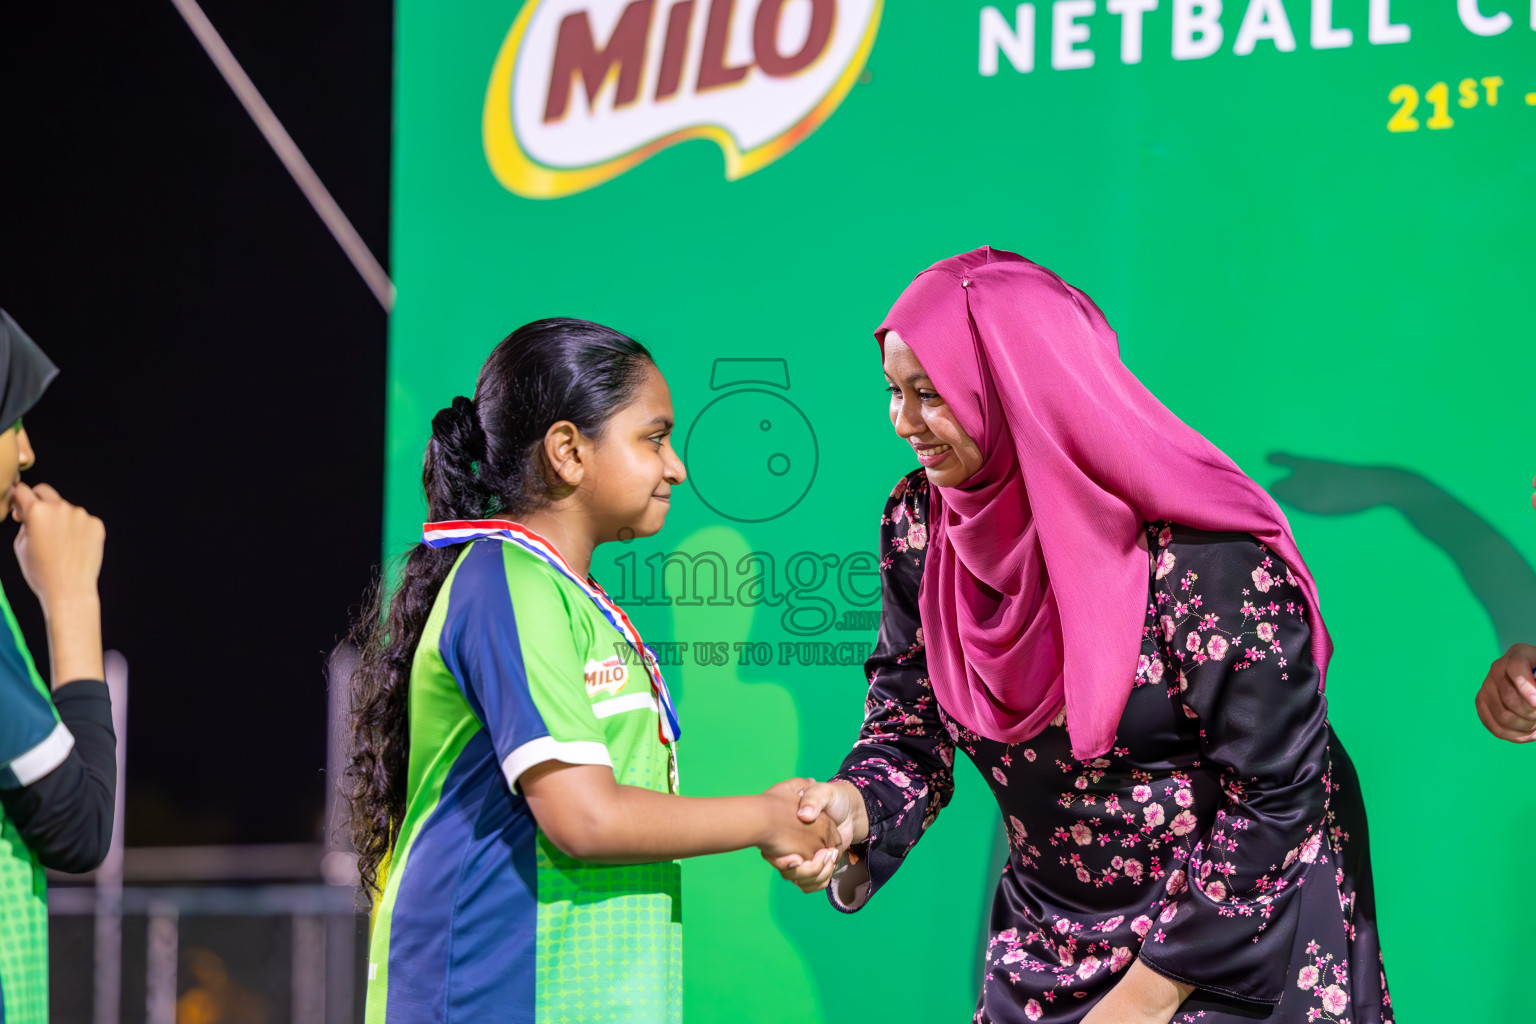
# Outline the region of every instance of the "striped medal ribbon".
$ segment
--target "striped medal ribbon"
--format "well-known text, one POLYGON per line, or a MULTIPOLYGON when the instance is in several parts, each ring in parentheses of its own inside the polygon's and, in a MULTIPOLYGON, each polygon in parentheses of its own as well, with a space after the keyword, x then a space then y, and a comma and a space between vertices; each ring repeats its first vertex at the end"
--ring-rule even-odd
POLYGON ((494 538, 520 547, 541 559, 582 591, 637 654, 648 676, 660 710, 660 739, 669 746, 680 737, 679 719, 654 654, 644 642, 628 616, 594 580, 581 578, 567 563, 552 544, 527 527, 510 520, 491 520, 429 522, 423 526, 423 543, 430 547, 439 548, 482 538, 494 538))

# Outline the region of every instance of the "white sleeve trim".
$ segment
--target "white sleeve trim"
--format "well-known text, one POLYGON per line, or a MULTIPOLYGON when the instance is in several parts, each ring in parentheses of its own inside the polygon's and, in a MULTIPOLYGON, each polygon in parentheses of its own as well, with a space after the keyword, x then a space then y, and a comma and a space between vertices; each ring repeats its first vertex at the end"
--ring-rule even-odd
POLYGON ((60 721, 46 738, 33 748, 12 760, 9 765, 20 787, 29 786, 45 777, 60 766, 74 747, 74 738, 65 725, 60 721))
POLYGON ((604 743, 593 741, 560 742, 549 736, 544 736, 530 741, 515 749, 502 761, 502 770, 509 786, 515 788, 521 775, 530 768, 546 761, 557 761, 569 764, 613 766, 608 749, 604 743))
POLYGON ((608 699, 592 705, 592 710, 595 717, 602 719, 626 712, 639 710, 660 711, 655 695, 649 692, 643 692, 608 699))

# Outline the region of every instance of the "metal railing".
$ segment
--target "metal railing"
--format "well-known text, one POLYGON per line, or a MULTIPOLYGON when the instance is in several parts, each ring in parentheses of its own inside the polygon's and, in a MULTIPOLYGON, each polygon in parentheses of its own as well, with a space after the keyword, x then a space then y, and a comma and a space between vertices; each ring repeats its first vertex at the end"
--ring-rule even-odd
POLYGON ((49 894, 49 914, 55 925, 51 954, 56 1022, 98 1020, 111 1008, 117 1021, 151 1024, 213 1024, 251 1020, 250 1003, 260 1003, 259 1019, 269 1023, 322 1024, 359 1021, 367 920, 358 912, 353 888, 323 884, 244 886, 126 886, 113 899, 93 886, 55 887, 49 894), (69 919, 91 919, 94 935, 116 934, 117 971, 102 971, 104 955, 113 951, 99 946, 91 959, 75 955, 85 929, 68 928, 69 919), (96 968, 88 1017, 80 999, 85 965, 94 959, 96 968), (142 982, 127 985, 125 966, 138 960, 142 948, 142 982), (246 1011, 236 1014, 228 994, 247 992, 246 1011), (143 1000, 122 998, 130 989, 143 1000), (287 957, 281 955, 285 931, 287 957))
MULTIPOLYGON (((123 827, 127 732, 128 669, 123 655, 110 650, 105 662, 118 744, 118 799, 111 850, 100 868, 88 875, 49 875, 50 983, 53 1024, 352 1024, 362 1020, 368 919, 357 903, 355 858, 344 841, 345 809, 332 793, 326 806, 328 844, 123 848, 123 827)), ((345 646, 334 653, 328 669, 331 683, 328 777, 338 778, 347 761, 346 690, 355 654, 345 646)))

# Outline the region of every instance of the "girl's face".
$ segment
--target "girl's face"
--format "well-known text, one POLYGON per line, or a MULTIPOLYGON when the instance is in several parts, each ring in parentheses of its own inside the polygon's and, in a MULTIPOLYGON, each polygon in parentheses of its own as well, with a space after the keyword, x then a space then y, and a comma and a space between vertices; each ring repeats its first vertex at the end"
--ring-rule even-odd
POLYGON ((961 426, 953 411, 938 393, 912 350, 894 330, 885 334, 883 367, 891 396, 890 417, 897 434, 911 445, 930 482, 938 487, 959 487, 980 469, 983 459, 980 449, 961 426))
POLYGON ((9 515, 13 506, 14 487, 20 480, 21 472, 30 468, 35 462, 35 455, 25 430, 19 420, 12 428, 0 431, 0 486, 4 487, 0 494, 0 518, 9 515))
POLYGON ((592 462, 582 482, 587 513, 593 521, 595 535, 603 540, 625 540, 653 535, 662 528, 669 508, 671 490, 686 479, 686 470, 670 443, 674 422, 670 390, 660 371, 652 364, 647 364, 645 376, 633 400, 610 417, 591 453, 592 462))

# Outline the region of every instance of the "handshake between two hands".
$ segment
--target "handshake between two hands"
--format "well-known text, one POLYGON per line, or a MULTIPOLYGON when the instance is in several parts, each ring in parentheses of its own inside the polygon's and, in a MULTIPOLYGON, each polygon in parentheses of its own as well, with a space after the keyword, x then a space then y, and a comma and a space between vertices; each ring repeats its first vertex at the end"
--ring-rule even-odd
POLYGON ((845 781, 823 782, 802 778, 791 778, 772 787, 763 795, 770 799, 770 828, 759 848, 762 855, 785 879, 798 885, 803 892, 810 893, 826 888, 839 865, 851 860, 856 863, 857 855, 849 852, 851 846, 868 840, 868 825, 863 798, 852 784, 845 781))
MULTIPOLYGON (((827 888, 840 864, 855 867, 864 878, 868 866, 858 865, 857 855, 849 853, 851 847, 868 841, 869 825, 863 797, 854 785, 844 780, 822 783, 809 779, 795 778, 779 783, 762 795, 768 803, 769 823, 759 847, 763 857, 784 877, 808 893, 827 888)), ((1136 960, 1084 1017, 1083 1024, 1169 1024, 1185 999, 1195 990, 1191 985, 1170 979, 1136 960)), ((863 880, 844 876, 839 881, 840 887, 863 880)))

